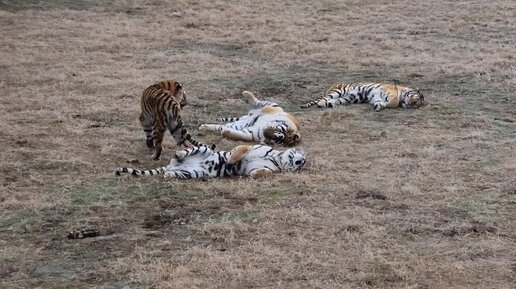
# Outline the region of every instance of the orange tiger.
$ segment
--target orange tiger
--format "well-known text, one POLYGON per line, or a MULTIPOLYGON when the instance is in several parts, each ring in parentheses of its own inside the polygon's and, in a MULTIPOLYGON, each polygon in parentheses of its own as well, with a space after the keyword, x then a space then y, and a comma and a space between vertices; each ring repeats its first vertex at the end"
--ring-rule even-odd
POLYGON ((407 108, 418 108, 425 105, 424 96, 417 90, 398 85, 377 83, 343 83, 332 86, 327 90, 325 95, 314 101, 309 102, 301 106, 301 108, 308 108, 314 105, 318 107, 328 107, 332 108, 339 104, 346 105, 354 103, 372 103, 375 111, 379 111, 385 108, 394 108, 398 107, 407 108))
POLYGON ((186 97, 186 93, 180 83, 174 80, 169 80, 157 83, 150 86, 143 91, 141 102, 142 111, 139 118, 144 131, 146 135, 146 143, 149 148, 155 148, 155 152, 153 156, 153 160, 159 160, 162 150, 162 143, 164 134, 167 128, 175 140, 177 145, 182 145, 188 147, 193 145, 198 146, 204 146, 192 138, 183 127, 183 122, 181 116, 181 108, 187 105, 186 97))

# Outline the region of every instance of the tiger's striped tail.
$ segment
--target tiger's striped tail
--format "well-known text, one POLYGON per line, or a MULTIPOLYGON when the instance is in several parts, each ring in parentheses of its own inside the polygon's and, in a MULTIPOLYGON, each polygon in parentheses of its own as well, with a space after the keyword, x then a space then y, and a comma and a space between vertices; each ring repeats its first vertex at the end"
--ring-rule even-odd
POLYGON ((215 143, 214 145, 213 143, 211 146, 201 143, 193 138, 192 137, 187 131, 184 127, 181 132, 182 136, 182 140, 180 144, 186 147, 185 142, 188 142, 192 144, 193 146, 198 147, 204 146, 207 147, 211 148, 213 151, 216 147, 215 143))
POLYGON ((117 168, 115 172, 115 175, 119 176, 123 173, 132 174, 130 175, 137 176, 143 176, 162 175, 165 173, 167 166, 159 168, 144 170, 122 167, 117 168))
POLYGON ((217 118, 216 121, 219 122, 235 122, 240 120, 240 117, 230 117, 228 118, 217 118))
POLYGON ((319 99, 317 100, 306 103, 302 105, 301 106, 302 109, 310 108, 311 106, 316 105, 317 105, 317 103, 321 100, 319 99))

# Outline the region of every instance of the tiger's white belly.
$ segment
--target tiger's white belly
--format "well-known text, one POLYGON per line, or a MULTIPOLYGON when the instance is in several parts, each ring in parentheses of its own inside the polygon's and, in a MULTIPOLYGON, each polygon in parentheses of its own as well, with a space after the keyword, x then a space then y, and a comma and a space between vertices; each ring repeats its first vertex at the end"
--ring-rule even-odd
POLYGON ((197 154, 185 157, 184 159, 178 160, 175 158, 172 159, 170 164, 167 168, 168 171, 179 172, 188 172, 193 175, 198 175, 198 177, 209 177, 211 178, 216 177, 223 176, 225 171, 227 167, 226 161, 221 161, 219 154, 214 153, 209 155, 203 154, 197 154))

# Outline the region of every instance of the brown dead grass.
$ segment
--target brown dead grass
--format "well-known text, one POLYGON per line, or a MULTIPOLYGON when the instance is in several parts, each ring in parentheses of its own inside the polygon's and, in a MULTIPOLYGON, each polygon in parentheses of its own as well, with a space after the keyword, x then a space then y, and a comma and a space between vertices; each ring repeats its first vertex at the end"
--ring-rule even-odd
MULTIPOLYGON (((516 190, 516 100, 516 21, 516 5, 510 1, 317 1, 234 1, 52 1, 0 1, 0 125, 0 140, 2 183, 0 195, 0 288, 60 288, 65 287, 108 288, 513 288, 516 271, 516 190), (247 109, 239 94, 244 89, 255 91, 259 97, 277 100, 303 120, 303 149, 309 157, 307 169, 301 173, 277 175, 266 182, 244 179, 175 182, 170 184, 156 178, 114 178, 111 170, 137 157, 144 167, 153 167, 138 121, 140 91, 153 82, 173 77, 184 82, 191 99, 183 114, 190 129, 218 117, 239 114, 247 109), (342 81, 374 81, 397 82, 422 89, 431 105, 419 110, 390 110, 374 114, 372 107, 359 105, 331 110, 299 111, 298 104, 320 95, 330 84, 342 81), (67 230, 82 225, 100 228, 103 236, 91 239, 66 240, 67 230)), ((225 149, 235 144, 214 136, 196 136, 225 149)), ((169 137, 165 157, 175 149, 169 137)))

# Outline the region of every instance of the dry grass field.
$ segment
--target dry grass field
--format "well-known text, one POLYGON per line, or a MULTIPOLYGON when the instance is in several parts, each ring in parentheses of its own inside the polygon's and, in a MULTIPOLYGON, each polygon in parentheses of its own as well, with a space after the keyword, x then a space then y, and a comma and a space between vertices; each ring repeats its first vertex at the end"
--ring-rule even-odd
POLYGON ((29 1, 0 0, 0 184, 0 288, 514 288, 516 276, 516 2, 507 0, 433 1, 350 0, 346 1, 250 1, 71 0, 29 1), (114 177, 113 170, 135 158, 140 160, 139 168, 166 165, 175 148, 172 138, 167 134, 163 159, 153 163, 138 121, 141 90, 156 81, 171 78, 182 81, 189 95, 189 105, 183 111, 185 122, 196 138, 230 150, 236 143, 197 133, 197 124, 243 113, 248 109, 241 99, 241 90, 253 90, 258 97, 275 100, 302 119, 303 148, 309 157, 305 171, 277 175, 267 180, 234 179, 166 182, 161 178, 114 177), (322 94, 330 84, 344 81, 368 81, 400 83, 421 89, 430 105, 418 110, 386 110, 375 114, 370 104, 326 109, 301 110, 298 105, 322 94), (68 241, 67 231, 80 226, 100 228, 101 236, 68 241))

